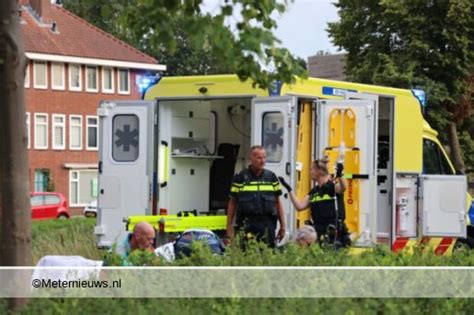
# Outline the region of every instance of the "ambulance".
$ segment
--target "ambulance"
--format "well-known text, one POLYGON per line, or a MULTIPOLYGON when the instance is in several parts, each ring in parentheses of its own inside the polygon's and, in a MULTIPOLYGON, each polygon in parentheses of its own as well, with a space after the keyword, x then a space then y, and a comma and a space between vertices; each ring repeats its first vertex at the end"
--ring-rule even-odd
MULTIPOLYGON (((97 111, 100 120, 99 165, 99 190, 97 224, 94 231, 99 247, 109 247, 122 240, 137 221, 147 221, 163 232, 179 232, 189 228, 225 229, 226 219, 225 213, 232 176, 249 165, 249 150, 252 145, 263 145, 267 155, 266 168, 281 176, 294 187, 299 198, 303 198, 314 184, 310 179, 311 161, 326 155, 330 158, 329 170, 333 170, 336 162, 343 161, 349 186, 344 194, 346 221, 355 247, 370 247, 376 244, 387 244, 395 251, 415 243, 430 243, 439 255, 451 250, 456 238, 466 238, 468 201, 466 176, 457 175, 445 151, 437 138, 437 134, 423 118, 424 92, 312 78, 299 79, 293 85, 276 83, 272 90, 256 89, 250 81, 242 82, 234 75, 215 75, 211 76, 164 77, 145 91, 142 101, 102 101, 97 111)), ((287 227, 290 233, 310 220, 309 210, 296 212, 285 190, 282 199, 287 227)))

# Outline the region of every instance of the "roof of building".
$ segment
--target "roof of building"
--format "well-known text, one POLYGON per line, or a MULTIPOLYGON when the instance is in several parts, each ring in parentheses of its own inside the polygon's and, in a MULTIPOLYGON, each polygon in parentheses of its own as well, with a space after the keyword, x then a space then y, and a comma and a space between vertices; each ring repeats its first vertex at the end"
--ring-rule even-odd
POLYGON ((333 54, 331 55, 320 55, 310 56, 308 59, 308 71, 310 77, 314 77, 326 79, 339 80, 343 81, 346 80, 346 76, 344 72, 345 62, 345 54, 333 54))
POLYGON ((52 4, 49 13, 52 22, 49 24, 43 23, 35 15, 35 13, 29 5, 23 6, 22 21, 22 30, 26 52, 36 54, 54 55, 119 61, 126 62, 143 64, 158 65, 158 61, 154 58, 141 52, 133 47, 96 27, 65 9, 60 5, 52 4), (52 30, 53 21, 55 26, 56 30, 52 30))

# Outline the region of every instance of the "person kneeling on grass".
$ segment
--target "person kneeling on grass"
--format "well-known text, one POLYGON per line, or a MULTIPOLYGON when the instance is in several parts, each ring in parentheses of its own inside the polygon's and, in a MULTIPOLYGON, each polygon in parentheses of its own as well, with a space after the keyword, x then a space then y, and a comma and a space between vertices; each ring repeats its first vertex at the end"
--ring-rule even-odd
POLYGON ((140 222, 135 225, 132 233, 129 233, 121 245, 120 245, 115 248, 115 252, 121 257, 122 261, 122 265, 126 266, 129 265, 128 258, 131 253, 136 250, 149 251, 153 253, 155 249, 155 231, 152 225, 146 222, 140 222))
POLYGON ((304 226, 298 229, 295 233, 294 239, 296 244, 302 247, 306 247, 316 243, 317 239, 317 234, 313 226, 308 225, 304 225, 304 226))
POLYGON ((313 226, 309 225, 304 225, 301 227, 296 231, 294 233, 292 238, 293 242, 288 242, 284 244, 277 247, 280 251, 286 251, 290 245, 291 244, 295 244, 300 247, 302 248, 306 248, 316 243, 317 241, 317 235, 316 231, 313 226))

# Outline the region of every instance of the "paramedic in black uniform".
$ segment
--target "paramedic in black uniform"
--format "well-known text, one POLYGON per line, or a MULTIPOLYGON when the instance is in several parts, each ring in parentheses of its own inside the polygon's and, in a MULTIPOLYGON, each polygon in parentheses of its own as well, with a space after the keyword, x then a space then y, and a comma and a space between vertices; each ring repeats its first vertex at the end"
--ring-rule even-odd
POLYGON ((300 211, 310 207, 312 221, 320 242, 324 239, 334 241, 338 241, 339 246, 349 246, 351 243, 348 230, 344 222, 345 218, 343 198, 343 194, 347 186, 347 182, 343 177, 343 166, 341 162, 337 164, 335 179, 333 180, 329 174, 327 165, 328 163, 327 157, 322 159, 313 161, 310 173, 311 179, 317 183, 303 200, 298 200, 291 187, 282 177, 279 177, 281 184, 289 191, 291 200, 297 211, 300 211), (337 200, 334 199, 335 195, 337 200))
POLYGON ((275 247, 276 240, 281 240, 285 234, 285 225, 284 210, 279 197, 282 193, 279 180, 274 173, 264 168, 266 160, 266 154, 265 149, 261 146, 253 146, 250 150, 250 166, 242 171, 234 177, 231 187, 229 203, 227 209, 227 237, 232 240, 234 236, 234 217, 236 217, 236 225, 238 230, 244 231, 244 239, 248 240, 254 238, 258 241, 264 242, 271 247, 275 247), (276 237, 277 220, 281 224, 276 237))

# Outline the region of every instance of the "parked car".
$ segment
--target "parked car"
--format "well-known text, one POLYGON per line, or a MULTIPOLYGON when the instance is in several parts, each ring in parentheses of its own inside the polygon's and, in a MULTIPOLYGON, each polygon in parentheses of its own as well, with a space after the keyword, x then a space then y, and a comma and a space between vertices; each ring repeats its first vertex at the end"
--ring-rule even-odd
POLYGON ((34 192, 30 194, 31 207, 32 211, 32 219, 49 219, 53 218, 64 219, 68 219, 70 215, 67 201, 63 194, 54 192, 34 192))
POLYGON ((93 200, 84 208, 84 212, 83 212, 85 217, 96 217, 97 215, 97 200, 93 200))

